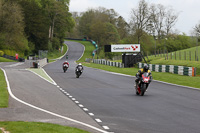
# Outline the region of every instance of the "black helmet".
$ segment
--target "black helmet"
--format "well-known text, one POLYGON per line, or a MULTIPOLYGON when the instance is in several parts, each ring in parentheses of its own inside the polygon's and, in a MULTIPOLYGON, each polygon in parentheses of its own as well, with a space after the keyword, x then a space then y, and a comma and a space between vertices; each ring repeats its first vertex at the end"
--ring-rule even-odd
POLYGON ((149 68, 147 64, 145 64, 143 68, 144 72, 147 72, 149 68))

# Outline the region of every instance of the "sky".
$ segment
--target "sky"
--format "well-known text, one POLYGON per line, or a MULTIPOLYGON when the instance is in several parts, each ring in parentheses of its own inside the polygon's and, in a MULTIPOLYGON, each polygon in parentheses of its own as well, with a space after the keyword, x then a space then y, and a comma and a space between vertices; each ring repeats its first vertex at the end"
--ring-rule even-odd
MULTIPOLYGON (((157 4, 161 4, 165 6, 166 7, 171 7, 173 8, 175 12, 179 13, 178 18, 178 20, 175 25, 174 30, 178 30, 180 34, 185 33, 188 35, 191 35, 191 32, 195 26, 195 25, 200 23, 200 0, 145 0, 150 4, 152 3, 157 4)), ((128 22, 130 21, 131 15, 131 10, 137 7, 139 0, 70 0, 70 3, 69 8, 70 12, 84 12, 92 8, 104 7, 107 9, 113 9, 128 22)))

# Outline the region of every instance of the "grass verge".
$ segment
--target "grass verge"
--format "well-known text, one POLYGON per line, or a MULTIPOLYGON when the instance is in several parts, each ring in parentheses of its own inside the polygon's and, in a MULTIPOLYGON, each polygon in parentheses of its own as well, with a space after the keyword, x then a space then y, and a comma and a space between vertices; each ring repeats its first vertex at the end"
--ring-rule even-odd
MULTIPOLYGON (((187 86, 189 87, 200 88, 200 83, 199 85, 200 77, 194 77, 178 75, 176 74, 166 73, 152 72, 153 79, 156 80, 163 81, 168 83, 172 83, 174 84, 187 86)), ((136 72, 137 74, 138 68, 120 68, 109 66, 99 64, 89 63, 83 63, 84 66, 100 69, 108 71, 113 72, 135 76, 136 72)))
POLYGON ((48 53, 48 56, 49 62, 53 62, 54 61, 58 58, 63 56, 66 52, 68 48, 67 47, 64 43, 63 48, 63 52, 58 51, 60 50, 55 50, 51 52, 48 53))
POLYGON ((0 62, 16 62, 16 61, 8 59, 1 57, 0 58, 0 62))
POLYGON ((9 95, 7 90, 7 86, 4 75, 3 71, 0 69, 0 108, 4 108, 8 107, 8 103, 9 95))
POLYGON ((54 81, 52 81, 52 79, 48 76, 47 75, 43 70, 44 69, 38 68, 39 69, 31 68, 27 69, 39 75, 45 79, 52 83, 54 83, 54 81))
POLYGON ((66 127, 68 126, 63 126, 55 124, 44 123, 34 122, 24 122, 18 121, 20 122, 0 122, 0 128, 2 128, 6 131, 9 131, 11 133, 90 133, 86 131, 84 131, 76 128, 66 127))

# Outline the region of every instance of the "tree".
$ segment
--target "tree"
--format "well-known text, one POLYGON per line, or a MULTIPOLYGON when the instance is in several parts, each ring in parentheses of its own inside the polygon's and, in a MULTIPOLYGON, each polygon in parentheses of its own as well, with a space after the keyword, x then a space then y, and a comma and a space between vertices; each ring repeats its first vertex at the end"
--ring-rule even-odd
POLYGON ((19 2, 22 7, 23 7, 23 11, 25 16, 25 31, 26 35, 28 38, 29 44, 33 45, 34 44, 36 46, 30 46, 35 48, 34 51, 34 53, 37 53, 38 50, 47 50, 48 48, 48 41, 49 23, 47 15, 46 16, 45 12, 39 4, 33 0, 28 0, 30 1, 24 0, 22 0, 19 2))
POLYGON ((150 9, 151 11, 151 19, 153 23, 154 31, 155 31, 157 32, 153 34, 155 35, 156 33, 158 37, 158 39, 161 39, 162 35, 161 36, 164 26, 164 22, 166 14, 166 10, 165 12, 166 8, 162 5, 161 4, 155 5, 153 4, 150 9))
POLYGON ((91 9, 82 14, 82 17, 81 15, 79 23, 78 28, 81 36, 88 37, 89 37, 90 30, 90 26, 91 26, 95 17, 95 13, 94 10, 91 9))
POLYGON ((2 18, 0 21, 0 42, 1 47, 18 51, 24 51, 28 49, 28 43, 26 38, 24 34, 24 23, 23 18, 24 20, 23 14, 21 8, 16 2, 8 1, 1 1, 0 4, 0 18, 2 18))
POLYGON ((104 37, 105 44, 109 44, 116 43, 119 41, 120 37, 116 28, 113 24, 109 23, 105 23, 105 30, 106 28, 105 35, 105 39, 104 37))
POLYGON ((119 16, 116 21, 116 25, 118 32, 120 36, 120 39, 122 39, 128 36, 129 29, 129 25, 128 24, 124 19, 122 16, 119 16))
POLYGON ((149 21, 151 17, 151 15, 149 11, 149 7, 147 2, 144 0, 140 0, 137 8, 136 9, 132 9, 131 16, 131 24, 129 25, 132 25, 132 33, 135 33, 137 36, 137 40, 139 44, 141 39, 141 38, 143 35, 149 21))
POLYGON ((200 35, 200 23, 198 24, 196 24, 194 28, 194 30, 196 33, 196 34, 200 35))
POLYGON ((178 19, 178 13, 174 12, 175 11, 171 8, 169 8, 166 14, 165 26, 166 28, 165 27, 166 31, 166 35, 168 36, 172 28, 176 23, 178 19))
POLYGON ((98 42, 98 44, 102 44, 106 43, 103 41, 105 37, 106 28, 104 23, 99 21, 99 22, 92 24, 90 28, 90 35, 89 36, 94 40, 98 42))

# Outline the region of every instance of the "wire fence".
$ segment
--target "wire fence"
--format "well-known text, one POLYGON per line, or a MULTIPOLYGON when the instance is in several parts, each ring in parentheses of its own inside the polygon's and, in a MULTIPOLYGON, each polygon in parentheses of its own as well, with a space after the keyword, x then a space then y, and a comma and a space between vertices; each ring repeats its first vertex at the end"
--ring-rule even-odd
POLYGON ((162 51, 163 50, 158 50, 157 50, 155 55, 154 53, 154 57, 162 57, 166 59, 164 60, 178 60, 193 61, 199 61, 200 59, 200 50, 194 50, 196 51, 192 50, 185 50, 184 52, 184 50, 172 52, 168 53, 168 51, 165 52, 164 50, 162 51))

